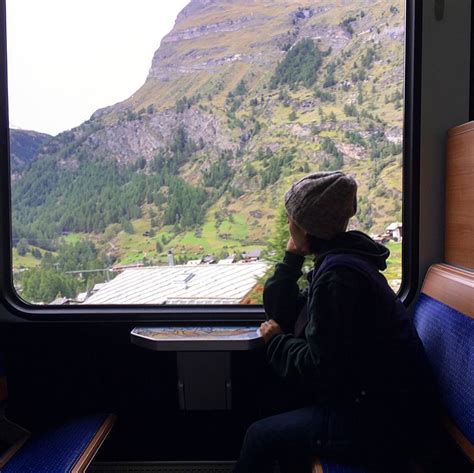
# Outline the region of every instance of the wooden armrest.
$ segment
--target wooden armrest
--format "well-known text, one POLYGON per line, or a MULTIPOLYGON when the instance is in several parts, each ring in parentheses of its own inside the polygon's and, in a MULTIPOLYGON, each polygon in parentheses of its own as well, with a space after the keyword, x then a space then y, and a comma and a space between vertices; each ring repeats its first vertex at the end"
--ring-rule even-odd
POLYGON ((71 471, 71 473, 81 473, 85 472, 88 466, 89 466, 100 447, 107 437, 114 424, 116 420, 116 415, 110 414, 105 420, 102 425, 98 430, 83 453, 79 458, 74 466, 71 471))
POLYGON ((30 432, 16 424, 3 417, 0 420, 0 440, 5 444, 9 445, 8 449, 0 456, 0 472, 7 463, 21 448, 30 436, 30 432))
POLYGON ((312 468, 311 473, 323 473, 323 470, 322 465, 319 459, 317 458, 313 460, 312 464, 312 468))

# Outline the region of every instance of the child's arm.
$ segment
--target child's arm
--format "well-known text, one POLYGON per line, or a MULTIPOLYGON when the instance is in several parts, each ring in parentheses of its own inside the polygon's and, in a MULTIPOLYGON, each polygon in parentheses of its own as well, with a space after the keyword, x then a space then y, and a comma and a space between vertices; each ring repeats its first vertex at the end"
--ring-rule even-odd
POLYGON ((357 305, 360 293, 357 286, 352 287, 341 280, 335 282, 331 274, 325 273, 324 281, 319 281, 309 306, 310 314, 310 320, 305 332, 306 339, 299 339, 286 334, 275 335, 269 342, 267 346, 267 353, 268 359, 277 375, 291 382, 298 382, 320 393, 324 392, 330 386, 334 386, 342 380, 348 379, 347 372, 350 368, 349 363, 353 340, 351 335, 353 319, 352 313, 357 305))
POLYGON ((300 292, 297 282, 302 274, 301 268, 304 262, 304 257, 287 251, 285 254, 283 262, 276 265, 275 272, 273 276, 269 278, 265 284, 263 299, 264 308, 268 318, 273 319, 280 325, 284 332, 292 332, 296 319, 307 301, 307 290, 300 292))

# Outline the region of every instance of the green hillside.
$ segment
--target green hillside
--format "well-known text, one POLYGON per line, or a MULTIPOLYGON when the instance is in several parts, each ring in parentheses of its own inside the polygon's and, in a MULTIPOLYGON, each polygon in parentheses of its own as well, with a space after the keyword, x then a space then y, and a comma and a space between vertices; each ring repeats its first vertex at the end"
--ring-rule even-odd
POLYGON ((49 140, 52 136, 45 134, 32 131, 16 129, 10 129, 10 163, 12 176, 14 176, 26 169, 30 163, 34 161, 39 152, 41 146, 49 140))
POLYGON ((35 162, 13 186, 13 216, 14 242, 23 239, 45 250, 56 251, 62 238, 78 235, 93 242, 99 254, 107 255, 107 261, 125 263, 140 261, 164 264, 167 250, 172 248, 181 262, 210 253, 222 256, 265 246, 273 231, 284 191, 298 178, 311 171, 341 169, 355 177, 359 184, 359 213, 350 225, 370 233, 382 233, 388 224, 401 219, 401 153, 404 58, 404 14, 402 1, 271 1, 228 0, 217 3, 193 0, 178 17, 174 29, 164 38, 153 59, 146 83, 127 101, 98 111, 87 122, 48 141, 35 162))

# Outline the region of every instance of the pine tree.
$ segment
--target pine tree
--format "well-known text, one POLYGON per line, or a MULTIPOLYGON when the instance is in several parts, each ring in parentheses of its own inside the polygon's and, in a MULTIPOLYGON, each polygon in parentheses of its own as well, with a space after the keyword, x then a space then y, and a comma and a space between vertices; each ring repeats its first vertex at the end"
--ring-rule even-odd
POLYGON ((19 256, 25 256, 29 249, 29 245, 27 240, 25 239, 20 239, 17 244, 16 248, 19 256))
POLYGON ((265 252, 266 254, 265 259, 271 262, 276 263, 281 262, 283 259, 287 244, 290 237, 288 226, 288 216, 285 207, 282 205, 278 210, 277 218, 276 218, 272 236, 269 240, 265 252))
POLYGON ((311 87, 315 82, 317 78, 317 74, 322 62, 322 55, 317 46, 312 39, 307 38, 300 41, 287 52, 285 57, 277 67, 273 76, 270 82, 270 87, 274 89, 281 85, 288 85, 293 89, 302 84, 306 87, 311 87))

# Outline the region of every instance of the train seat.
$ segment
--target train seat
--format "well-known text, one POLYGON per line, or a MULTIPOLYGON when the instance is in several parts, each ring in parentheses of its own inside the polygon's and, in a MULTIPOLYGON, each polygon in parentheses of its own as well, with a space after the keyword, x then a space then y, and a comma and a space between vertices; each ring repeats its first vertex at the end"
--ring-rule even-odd
POLYGON ((71 420, 60 425, 42 432, 33 433, 24 446, 12 457, 1 471, 5 473, 79 473, 85 471, 110 431, 114 422, 114 415, 104 414, 86 416, 71 420))
MULTIPOLYGON (((431 267, 425 279, 422 291, 416 306, 414 320, 416 327, 424 346, 437 381, 441 400, 444 411, 443 423, 447 432, 470 462, 474 464, 474 273, 443 264, 438 264, 431 267)), ((318 459, 313 463, 312 473, 380 473, 370 469, 345 465, 318 459)))
POLYGON ((85 471, 113 426, 115 419, 114 414, 97 414, 70 419, 54 427, 32 433, 12 422, 5 417, 5 406, 8 396, 4 358, 0 352, 0 442, 3 452, 0 458, 0 473, 80 473, 85 471))
POLYGON ((415 325, 423 343, 437 380, 441 400, 444 411, 443 423, 448 433, 468 459, 474 464, 474 272, 456 268, 445 264, 433 265, 428 272, 415 312, 415 325))

